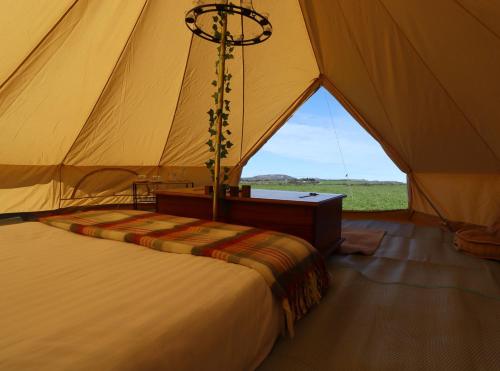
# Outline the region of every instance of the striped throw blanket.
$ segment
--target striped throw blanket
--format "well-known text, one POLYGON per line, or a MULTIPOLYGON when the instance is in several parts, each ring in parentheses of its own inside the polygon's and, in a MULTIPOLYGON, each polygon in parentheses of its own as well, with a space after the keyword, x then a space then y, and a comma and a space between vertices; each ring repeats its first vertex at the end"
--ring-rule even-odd
POLYGON ((84 235, 133 243, 164 252, 189 254, 214 258, 242 265, 255 270, 263 277, 275 296, 281 301, 286 319, 286 324, 289 334, 293 337, 293 323, 307 313, 310 308, 319 302, 328 287, 328 276, 323 259, 315 249, 307 242, 291 235, 248 227, 204 220, 180 217, 135 210, 98 210, 44 217, 39 220, 46 224, 84 235))

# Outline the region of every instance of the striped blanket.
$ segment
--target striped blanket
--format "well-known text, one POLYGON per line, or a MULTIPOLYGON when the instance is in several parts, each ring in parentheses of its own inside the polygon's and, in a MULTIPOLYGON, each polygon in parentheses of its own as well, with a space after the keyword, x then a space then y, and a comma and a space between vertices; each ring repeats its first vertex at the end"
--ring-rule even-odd
POLYGON ((196 219, 180 217, 135 210, 98 210, 44 217, 39 220, 46 224, 84 235, 133 243, 164 252, 189 254, 214 258, 242 265, 255 270, 263 277, 275 296, 282 304, 289 334, 293 336, 293 323, 307 313, 310 308, 319 302, 328 287, 328 276, 323 259, 315 249, 307 242, 291 235, 248 227, 196 219))

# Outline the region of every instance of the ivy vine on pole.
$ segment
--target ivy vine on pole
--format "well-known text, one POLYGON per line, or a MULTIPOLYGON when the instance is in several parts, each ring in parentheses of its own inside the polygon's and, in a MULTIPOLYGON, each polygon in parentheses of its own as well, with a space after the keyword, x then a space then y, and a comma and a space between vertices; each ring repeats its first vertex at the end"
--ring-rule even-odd
MULTIPOLYGON (((217 89, 212 96, 214 101, 215 109, 212 106, 207 113, 209 117, 209 140, 205 143, 208 145, 210 153, 215 153, 217 149, 217 121, 221 116, 222 122, 222 130, 220 134, 220 143, 219 147, 220 153, 220 159, 228 158, 229 151, 233 144, 230 140, 231 132, 229 128, 230 100, 226 97, 220 97, 218 84, 219 74, 219 65, 223 58, 226 60, 235 58, 233 56, 234 46, 225 44, 223 51, 220 44, 217 48, 218 56, 215 66, 215 73, 216 77, 211 84, 217 89), (224 99, 221 106, 219 99, 224 99)), ((213 34, 218 40, 222 39, 222 28, 224 19, 231 11, 221 10, 218 15, 212 17, 213 24, 212 25, 213 34)), ((224 75, 222 81, 224 94, 229 94, 231 91, 231 81, 232 77, 227 68, 223 73, 224 75)), ((211 174, 213 181, 215 177, 215 159, 210 157, 205 163, 211 174)), ((227 181, 229 177, 228 175, 230 168, 223 166, 223 182, 227 181)), ((231 34, 226 28, 226 40, 234 40, 231 34)))

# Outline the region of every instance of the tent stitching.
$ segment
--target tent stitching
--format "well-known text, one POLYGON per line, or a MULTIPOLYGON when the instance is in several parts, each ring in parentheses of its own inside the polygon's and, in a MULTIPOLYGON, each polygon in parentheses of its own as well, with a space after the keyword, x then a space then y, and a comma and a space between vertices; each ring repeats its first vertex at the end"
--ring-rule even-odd
MULTIPOLYGON (((378 98, 382 108, 392 128, 395 128, 391 120, 380 96, 380 94, 372 78, 370 73, 357 42, 353 35, 352 30, 348 23, 347 19, 341 5, 339 1, 338 1, 340 12, 344 20, 347 27, 350 38, 353 42, 365 67, 368 77, 376 93, 377 98, 378 98)), ((416 187, 418 191, 422 194, 429 204, 436 212, 446 225, 448 225, 447 221, 437 209, 428 196, 423 192, 421 187, 416 183, 414 178, 412 175, 412 171, 410 167, 408 174, 413 183, 416 187)))
POLYGON ((419 193, 423 196, 426 201, 435 212, 442 221, 449 231, 453 231, 449 222, 443 215, 439 210, 438 208, 427 194, 423 190, 416 180, 415 175, 414 177, 413 173, 409 173, 408 175, 411 181, 411 184, 415 186, 419 193))
POLYGON ((365 69, 365 71, 379 103, 382 109, 387 120, 393 131, 398 137, 399 143, 403 143, 400 133, 395 127, 386 108, 379 91, 369 71, 365 58, 364 58, 358 43, 354 36, 351 28, 348 22, 340 1, 337 1, 338 6, 342 17, 346 26, 350 39, 354 45, 355 48, 365 69))
POLYGON ((343 107, 346 111, 350 113, 358 123, 384 148, 388 155, 398 166, 403 172, 408 173, 412 171, 411 167, 406 162, 395 148, 384 140, 382 136, 374 126, 370 124, 360 112, 341 92, 329 79, 326 75, 322 75, 322 84, 335 98, 343 107))
POLYGON ((488 26, 478 17, 474 14, 468 9, 458 0, 454 0, 455 3, 460 7, 470 16, 474 19, 480 24, 495 37, 500 40, 500 35, 498 34, 488 26))
POLYGON ((237 164, 234 165, 229 174, 230 177, 233 173, 246 164, 249 159, 272 137, 286 122, 290 117, 305 101, 317 91, 321 85, 319 77, 312 81, 312 83, 300 94, 298 98, 294 100, 290 106, 285 109, 282 113, 268 129, 264 132, 250 149, 237 164))
POLYGON ((378 1, 396 27, 398 31, 405 39, 423 65, 455 107, 465 119, 466 123, 470 126, 477 136, 491 153, 497 162, 497 166, 500 170, 500 160, 495 152, 484 138, 474 124, 470 120, 466 114, 461 108, 451 94, 426 62, 415 46, 410 40, 399 24, 392 15, 385 5, 382 0, 378 0, 378 1))
POLYGON ((320 75, 324 73, 324 67, 322 61, 323 61, 318 54, 320 53, 320 51, 315 42, 313 42, 314 38, 311 36, 312 30, 309 25, 309 22, 307 22, 306 17, 302 3, 302 1, 298 0, 299 2, 299 6, 308 36, 311 48, 313 51, 318 69, 320 71, 320 75))
POLYGON ((157 168, 159 169, 162 165, 162 160, 165 156, 172 129, 174 125, 178 110, 184 84, 187 73, 191 52, 193 45, 194 34, 191 33, 190 43, 185 63, 183 77, 179 88, 179 92, 177 98, 176 106, 174 112, 164 146, 160 154, 160 157, 158 161, 157 168))
POLYGON ((145 9, 150 0, 143 0, 145 1, 137 19, 118 57, 102 89, 87 118, 81 128, 63 159, 60 165, 64 165, 64 163, 74 147, 75 144, 86 127, 88 123, 105 92, 122 58, 122 57, 130 42, 138 24, 141 19, 145 9))
MULTIPOLYGON (((408 176, 412 173, 412 169, 410 167, 402 158, 398 151, 388 143, 384 141, 380 134, 366 119, 358 110, 325 75, 321 75, 322 84, 327 90, 357 122, 362 127, 380 144, 391 160, 395 162, 398 167, 408 176)), ((411 186, 408 186, 408 201, 409 199, 408 209, 412 210, 411 186)))
POLYGON ((111 80, 118 65, 121 60, 124 53, 128 46, 136 28, 144 13, 145 7, 149 4, 149 0, 145 0, 142 8, 127 39, 109 75, 107 80, 102 89, 87 118, 80 129, 78 133, 73 141, 73 143, 68 150, 59 165, 59 208, 61 207, 62 189, 62 169, 67 158, 73 148, 78 140, 84 129, 88 124, 89 120, 99 103, 108 85, 111 80))
POLYGON ((20 63, 9 75, 0 85, 1 90, 12 78, 19 70, 30 58, 33 54, 40 46, 52 33, 63 20, 71 11, 78 2, 80 0, 75 0, 68 8, 64 13, 50 29, 40 40, 36 45, 20 63))
POLYGON ((400 168, 405 168, 402 170, 406 172, 411 171, 409 166, 402 158, 400 153, 390 145, 383 140, 379 132, 361 115, 359 111, 340 91, 329 79, 324 73, 322 64, 322 60, 318 56, 319 51, 311 36, 311 30, 307 21, 303 7, 302 2, 299 1, 299 3, 306 27, 311 45, 316 58, 316 60, 320 74, 321 83, 354 118, 366 130, 381 144, 383 148, 386 148, 386 152, 390 153, 389 157, 394 161, 395 160, 400 168), (324 85, 326 81, 329 86, 324 85), (394 159, 395 155, 396 159, 394 159))
MULTIPOLYGON (((298 108, 310 96, 319 88, 319 86, 306 98, 281 122, 279 122, 280 118, 267 130, 263 134, 245 155, 243 157, 243 144, 244 112, 245 102, 244 98, 245 84, 244 51, 242 47, 243 75, 243 105, 242 128, 242 134, 240 144, 240 160, 230 171, 229 175, 231 175, 246 163, 267 141, 266 139, 262 144, 258 144, 268 133, 271 129, 271 133, 268 139, 282 127, 286 121, 298 108), (272 130, 275 124, 278 123, 278 127, 274 130, 272 130), (257 149, 254 148, 257 144, 257 149)), ((314 55, 317 67, 321 75, 321 69, 319 65, 320 60, 317 55, 317 52, 312 41, 308 24, 306 21, 301 1, 297 0, 302 17, 304 27, 308 35, 309 43, 314 55)), ((284 112, 285 113, 307 92, 320 77, 318 77, 284 112)), ((243 21, 242 23, 242 34, 243 32, 243 21)))

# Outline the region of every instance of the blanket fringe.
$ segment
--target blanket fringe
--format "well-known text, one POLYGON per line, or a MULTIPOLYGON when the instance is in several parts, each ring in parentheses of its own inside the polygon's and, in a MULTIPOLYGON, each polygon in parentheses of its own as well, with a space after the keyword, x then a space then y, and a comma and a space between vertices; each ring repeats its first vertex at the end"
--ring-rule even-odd
POLYGON ((319 303, 326 291, 329 285, 329 278, 324 261, 321 256, 318 255, 313 257, 314 261, 307 271, 298 279, 291 283, 286 288, 286 297, 282 299, 282 306, 285 316, 286 329, 288 334, 292 339, 294 336, 294 322, 300 319, 314 306, 319 303))

